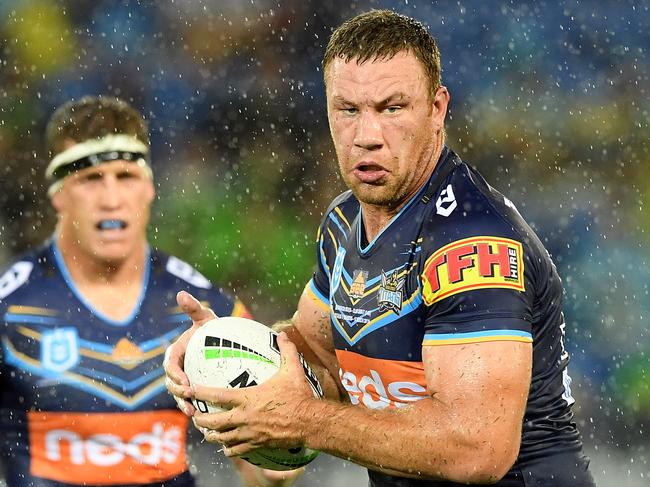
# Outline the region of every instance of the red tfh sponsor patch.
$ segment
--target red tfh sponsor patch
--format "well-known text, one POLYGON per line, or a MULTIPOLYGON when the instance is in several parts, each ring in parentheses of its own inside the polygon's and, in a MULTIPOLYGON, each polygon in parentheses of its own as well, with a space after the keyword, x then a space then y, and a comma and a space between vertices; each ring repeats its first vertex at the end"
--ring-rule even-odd
POLYGON ((509 239, 497 237, 481 236, 460 240, 447 245, 438 250, 427 259, 422 276, 424 304, 430 305, 449 296, 462 292, 482 288, 509 288, 524 292, 524 267, 522 243, 509 239))

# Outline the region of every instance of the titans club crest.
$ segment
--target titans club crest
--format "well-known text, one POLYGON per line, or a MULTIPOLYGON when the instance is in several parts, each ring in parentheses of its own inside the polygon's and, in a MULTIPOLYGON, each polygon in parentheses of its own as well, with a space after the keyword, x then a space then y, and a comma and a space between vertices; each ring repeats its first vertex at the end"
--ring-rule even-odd
POLYGON ((381 285, 378 294, 378 303, 380 311, 393 310, 397 315, 401 311, 403 295, 402 291, 405 281, 404 277, 398 279, 397 273, 395 270, 388 278, 382 269, 381 278, 381 285))

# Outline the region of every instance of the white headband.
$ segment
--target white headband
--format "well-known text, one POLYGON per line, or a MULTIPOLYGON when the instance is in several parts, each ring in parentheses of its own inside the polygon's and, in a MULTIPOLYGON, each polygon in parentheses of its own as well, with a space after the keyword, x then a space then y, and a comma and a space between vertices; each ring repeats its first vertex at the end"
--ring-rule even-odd
POLYGON ((125 155, 140 156, 132 161, 143 168, 149 177, 153 177, 151 169, 145 158, 149 152, 149 148, 135 136, 120 134, 110 134, 98 139, 90 139, 76 144, 56 155, 48 165, 45 175, 47 179, 55 179, 48 190, 48 195, 52 196, 62 185, 66 175, 56 179, 55 173, 60 169, 66 166, 72 165, 86 159, 81 168, 92 167, 102 163, 120 159, 125 155))

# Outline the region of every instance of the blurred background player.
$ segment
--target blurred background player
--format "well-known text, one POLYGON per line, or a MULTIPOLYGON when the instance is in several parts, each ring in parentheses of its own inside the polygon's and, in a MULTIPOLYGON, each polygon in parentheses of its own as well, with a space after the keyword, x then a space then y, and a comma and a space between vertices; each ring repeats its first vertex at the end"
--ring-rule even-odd
MULTIPOLYGON (((164 374, 159 364, 165 348, 188 326, 188 318, 173 301, 179 288, 192 292, 222 316, 249 316, 245 306, 233 295, 215 286, 184 261, 149 247, 146 231, 155 194, 151 171, 149 135, 145 119, 125 101, 108 97, 86 97, 64 104, 52 116, 47 127, 47 148, 52 158, 45 173, 50 184, 48 194, 57 216, 56 232, 43 246, 18 258, 0 278, 0 333, 2 340, 0 355, 0 447, 9 487, 77 485, 145 485, 194 486, 186 456, 187 419, 164 389, 164 374)), ((264 472, 239 459, 237 466, 247 485, 283 485, 282 475, 264 472)))

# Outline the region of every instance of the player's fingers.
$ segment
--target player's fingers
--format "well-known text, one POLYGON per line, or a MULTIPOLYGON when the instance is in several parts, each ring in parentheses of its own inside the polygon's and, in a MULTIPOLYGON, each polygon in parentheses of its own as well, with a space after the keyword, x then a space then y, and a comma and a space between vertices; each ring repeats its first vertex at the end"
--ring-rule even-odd
MULTIPOLYGON (((187 341, 184 336, 186 331, 177 341, 168 347, 165 352, 165 356, 163 362, 163 367, 168 379, 165 383, 173 383, 187 387, 189 387, 189 381, 182 367, 187 341)), ((170 393, 175 394, 171 389, 170 393)))
POLYGON ((178 407, 186 416, 191 417, 192 417, 195 411, 195 409, 193 405, 188 401, 176 396, 173 396, 176 403, 178 407))
POLYGON ((189 293, 185 291, 179 291, 176 298, 179 306, 192 320, 194 325, 201 325, 207 321, 216 318, 215 314, 211 309, 204 306, 193 296, 189 293))
POLYGON ((293 343, 285 332, 278 333, 278 339, 277 341, 281 356, 281 368, 286 368, 302 370, 302 368, 297 349, 293 343))
POLYGON ((240 423, 236 418, 233 411, 223 411, 225 412, 211 413, 206 413, 196 412, 193 418, 194 423, 197 428, 218 432, 223 432, 232 430, 237 427, 242 425, 240 423))
POLYGON ((195 426, 203 435, 205 440, 211 443, 217 443, 221 444, 219 440, 217 439, 216 432, 213 431, 203 427, 199 426, 198 426, 195 421, 195 426))
POLYGON ((238 389, 229 389, 203 386, 198 384, 192 386, 193 393, 193 397, 197 399, 212 403, 225 409, 229 409, 236 406, 240 405, 244 400, 245 391, 238 389))
POLYGON ((190 386, 188 385, 179 384, 171 379, 169 376, 165 380, 165 385, 169 393, 173 395, 176 398, 183 400, 188 399, 192 397, 193 392, 190 386))
POLYGON ((210 430, 207 428, 203 427, 198 424, 196 420, 197 418, 196 416, 192 416, 192 421, 195 428, 199 431, 205 436, 210 430))
POLYGON ((243 443, 229 447, 224 446, 223 452, 225 456, 229 457, 233 457, 242 455, 247 453, 256 448, 256 447, 248 443, 243 443))
POLYGON ((209 441, 215 443, 220 443, 226 447, 231 447, 241 443, 248 440, 242 437, 242 432, 238 429, 234 429, 227 431, 220 432, 215 430, 205 429, 204 427, 204 437, 209 441))

